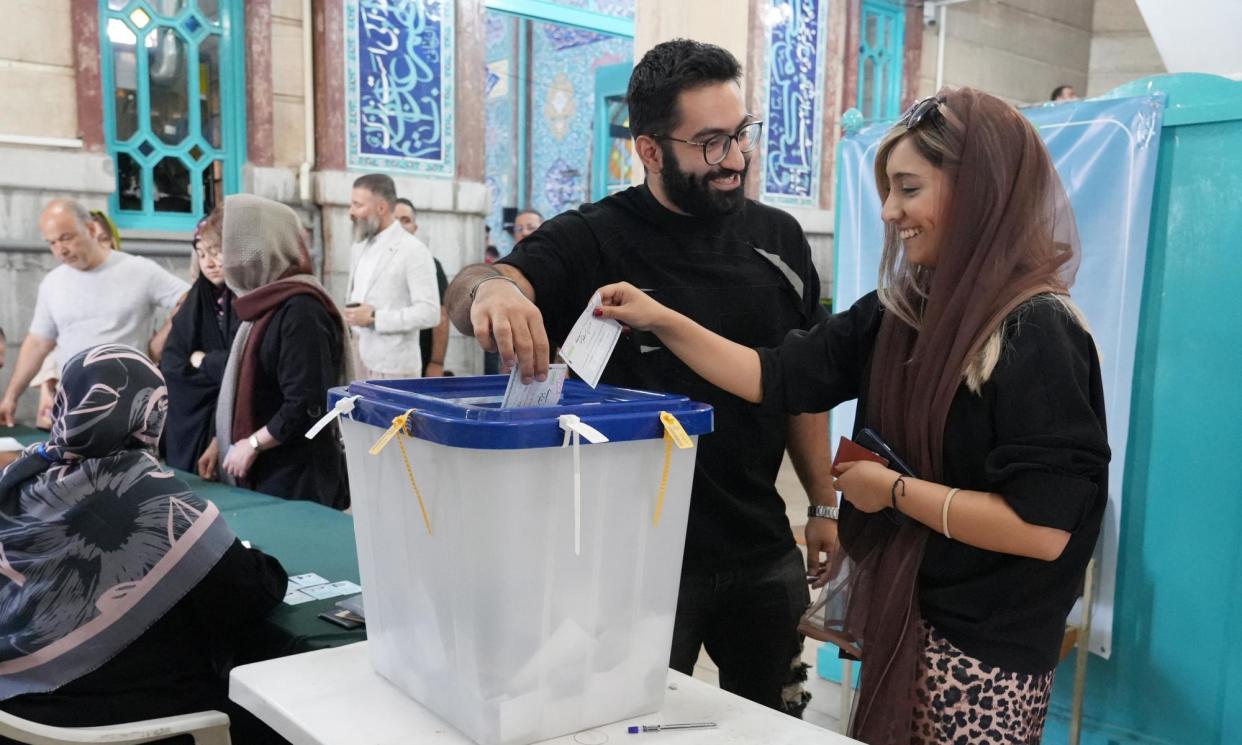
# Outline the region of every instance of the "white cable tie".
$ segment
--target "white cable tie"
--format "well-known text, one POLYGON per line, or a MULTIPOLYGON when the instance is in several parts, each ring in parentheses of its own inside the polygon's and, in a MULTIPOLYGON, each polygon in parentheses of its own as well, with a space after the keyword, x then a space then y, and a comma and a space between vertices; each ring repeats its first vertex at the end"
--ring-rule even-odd
POLYGON ((306 432, 305 437, 311 440, 333 421, 344 414, 348 414, 353 411, 356 401, 362 396, 358 395, 345 397, 337 401, 333 408, 322 417, 306 432))
POLYGON ((574 551, 576 556, 580 556, 581 542, 581 477, 580 454, 580 439, 584 437, 593 444, 608 442, 608 438, 597 430, 582 422, 577 415, 560 415, 558 419, 558 424, 566 433, 561 447, 569 446, 572 438, 573 452, 574 482, 573 501, 574 541, 574 551))
MULTIPOLYGON (((558 417, 558 425, 567 432, 571 430, 578 433, 589 442, 593 444, 600 444, 609 442, 609 438, 596 429, 585 423, 577 415, 562 415, 558 417)), ((562 444, 564 448, 568 443, 568 436, 562 444)))

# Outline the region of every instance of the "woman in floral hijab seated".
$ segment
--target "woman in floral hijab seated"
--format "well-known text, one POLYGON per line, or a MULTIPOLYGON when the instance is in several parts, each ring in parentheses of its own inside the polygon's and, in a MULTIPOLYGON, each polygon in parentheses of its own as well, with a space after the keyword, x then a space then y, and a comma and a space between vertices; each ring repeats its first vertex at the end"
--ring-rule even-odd
POLYGON ((105 725, 211 709, 229 712, 235 742, 263 742, 271 739, 257 721, 227 701, 227 675, 243 634, 280 602, 288 579, 277 560, 241 546, 214 504, 195 495, 172 471, 162 468, 154 455, 168 406, 165 383, 157 368, 139 351, 124 345, 102 345, 81 352, 66 364, 54 408, 50 440, 31 446, 0 474, 0 709, 30 720, 60 726, 105 725))

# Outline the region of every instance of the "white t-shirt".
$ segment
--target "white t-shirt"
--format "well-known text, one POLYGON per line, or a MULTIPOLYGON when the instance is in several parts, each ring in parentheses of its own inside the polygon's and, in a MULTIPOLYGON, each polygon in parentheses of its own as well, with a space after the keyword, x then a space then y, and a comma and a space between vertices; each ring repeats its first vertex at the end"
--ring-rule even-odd
POLYGON ((145 353, 154 330, 153 322, 158 308, 171 309, 189 285, 147 258, 113 251, 103 263, 91 270, 83 271, 62 265, 51 271, 41 282, 30 330, 35 335, 56 341, 56 361, 59 370, 78 352, 102 343, 120 343, 132 346, 145 353))

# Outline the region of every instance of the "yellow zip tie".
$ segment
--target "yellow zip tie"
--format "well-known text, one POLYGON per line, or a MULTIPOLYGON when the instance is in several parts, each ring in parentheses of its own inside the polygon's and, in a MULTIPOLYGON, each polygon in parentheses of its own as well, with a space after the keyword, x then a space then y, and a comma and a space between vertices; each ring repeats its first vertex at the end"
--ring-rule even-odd
POLYGON ((427 533, 430 537, 433 534, 424 500, 413 474, 412 469, 403 440, 405 436, 403 430, 399 430, 400 434, 397 440, 407 472, 409 480, 417 497, 420 509, 427 533))
POLYGON ((665 434, 671 436, 673 441, 679 449, 689 449, 693 447, 693 442, 677 419, 671 413, 665 412, 661 412, 660 417, 665 429, 665 434))
POLYGON ((673 441, 667 430, 663 436, 664 444, 664 455, 661 479, 653 515, 652 527, 658 527, 661 517, 667 487, 668 483, 673 441))
POLYGON ((391 425, 369 450, 370 455, 377 455, 396 437, 397 441, 406 469, 409 480, 417 498, 422 516, 428 535, 433 535, 424 499, 415 479, 410 461, 403 440, 407 436, 405 430, 409 418, 416 409, 411 408, 402 414, 394 418, 391 425))
POLYGON ((411 408, 402 414, 394 418, 391 425, 369 450, 369 454, 374 455, 378 455, 398 433, 404 431, 409 417, 415 409, 411 408))
POLYGON ((660 412, 660 419, 664 426, 664 455, 661 480, 653 514, 653 527, 657 527, 661 518, 668 483, 672 450, 674 443, 680 449, 685 449, 693 447, 693 443, 678 420, 671 414, 667 412, 660 412))

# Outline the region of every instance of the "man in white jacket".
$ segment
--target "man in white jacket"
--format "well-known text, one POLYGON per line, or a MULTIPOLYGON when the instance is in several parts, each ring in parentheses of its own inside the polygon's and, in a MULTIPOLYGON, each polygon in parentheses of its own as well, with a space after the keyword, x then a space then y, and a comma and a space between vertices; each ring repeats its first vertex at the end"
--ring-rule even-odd
POLYGON ((384 174, 367 174, 355 180, 352 191, 350 214, 355 242, 351 247, 351 268, 345 312, 365 378, 419 378, 421 370, 419 330, 436 326, 440 319, 440 302, 431 252, 422 242, 402 228, 394 216, 396 195, 394 181, 384 174))

